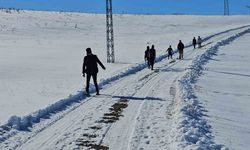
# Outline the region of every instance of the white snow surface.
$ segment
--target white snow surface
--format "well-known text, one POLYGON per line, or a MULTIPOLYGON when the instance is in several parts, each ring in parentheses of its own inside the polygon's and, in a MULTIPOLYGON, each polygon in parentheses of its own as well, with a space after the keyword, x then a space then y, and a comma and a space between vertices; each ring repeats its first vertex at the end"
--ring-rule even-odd
MULTIPOLYGON (((197 87, 203 87, 209 91, 208 83, 219 83, 208 76, 200 83, 196 81, 202 74, 206 65, 221 47, 244 35, 249 32, 250 25, 249 16, 181 16, 149 15, 115 15, 114 20, 116 64, 105 64, 106 54, 105 15, 91 14, 25 11, 15 12, 10 13, 0 12, 1 30, 0 38, 2 42, 0 49, 0 106, 1 110, 0 117, 0 149, 88 149, 77 144, 79 139, 87 141, 85 134, 94 135, 91 140, 98 145, 105 145, 114 150, 122 149, 209 149, 244 148, 248 144, 243 140, 233 143, 237 136, 228 140, 228 136, 234 135, 238 128, 223 119, 233 115, 229 112, 223 113, 224 116, 217 117, 221 107, 216 107, 218 99, 224 99, 217 93, 218 97, 196 92, 197 87), (82 60, 87 47, 91 47, 94 53, 97 54, 106 67, 106 71, 100 70, 98 77, 102 95, 95 97, 85 97, 82 92, 85 82, 81 75, 82 60), (128 100, 128 107, 123 110, 121 118, 117 122, 111 123, 100 123, 102 116, 107 113, 112 105, 124 99, 128 100), (166 59, 165 51, 170 43, 174 48, 180 38, 187 45, 183 61, 177 60, 173 63, 166 59), (158 57, 155 71, 148 70, 143 60, 145 50, 147 43, 155 45, 158 57), (193 37, 200 35, 204 40, 204 46, 198 50, 194 50, 189 45, 193 37), (220 122, 229 124, 226 129, 220 122), (235 131, 227 132, 234 127, 235 131), (211 98, 214 101, 208 102, 211 98)), ((249 81, 238 84, 246 90, 237 100, 241 101, 242 114, 246 112, 245 117, 250 110, 245 107, 248 102, 241 97, 248 97, 249 81)), ((244 137, 249 138, 249 131, 248 126, 242 126, 240 131, 244 137)), ((237 102, 231 97, 228 111, 234 111, 237 102)), ((236 117, 228 119, 237 122, 250 122, 236 117)), ((242 72, 238 73, 247 79, 249 72, 242 72)), ((217 90, 230 87, 220 86, 217 90)), ((225 68, 232 64, 226 64, 221 67, 225 68)), ((94 93, 93 86, 90 93, 94 93)), ((223 62, 229 58, 223 58, 223 62)), ((245 68, 237 68, 241 71, 245 68)), ((214 64, 211 68, 218 65, 214 64)))
MULTIPOLYGON (((192 149, 196 149, 200 148, 205 149, 219 149, 226 148, 222 145, 215 145, 213 139, 211 132, 211 126, 207 122, 206 118, 204 117, 208 115, 205 112, 207 111, 194 93, 194 87, 196 87, 195 82, 196 84, 197 80, 201 75, 205 65, 218 50, 219 47, 226 45, 230 43, 236 39, 250 32, 250 29, 248 29, 224 40, 220 41, 215 45, 208 49, 207 49, 205 53, 195 58, 192 65, 191 64, 189 70, 180 80, 179 86, 179 90, 180 104, 179 105, 182 118, 178 124, 177 123, 177 128, 179 131, 181 139, 185 141, 184 148, 192 149), (186 145, 191 145, 187 147, 186 145)), ((246 127, 245 129, 241 129, 249 136, 250 136, 246 127)), ((222 134, 226 133, 231 130, 225 130, 222 134)), ((217 78, 217 82, 226 82, 224 81, 219 81, 217 78)), ((244 143, 245 141, 241 139, 240 141, 244 143)), ((227 89, 228 87, 226 86, 223 88, 227 89)), ((216 106, 220 108, 222 106, 216 106)), ((246 88, 248 86, 246 83, 246 88)), ((209 88, 214 88, 213 86, 209 88)), ((221 99, 216 99, 219 101, 221 99)), ((232 111, 234 110, 228 108, 232 111)), ((216 115, 220 115, 219 113, 216 115)), ((230 139, 229 137, 226 138, 230 139)), ((213 99, 213 97, 210 98, 213 99)), ((248 110, 245 111, 248 112, 248 110)), ((222 112, 225 113, 227 112, 222 112)))
POLYGON ((208 112, 206 114, 208 115, 207 119, 212 127, 212 132, 219 143, 226 145, 231 149, 235 149, 239 150, 250 149, 249 143, 250 135, 250 106, 250 102, 249 100, 250 96, 249 92, 250 86, 250 77, 249 60, 250 34, 244 35, 246 36, 241 37, 233 42, 229 45, 219 48, 204 69, 204 75, 200 78, 198 82, 195 86, 195 91, 198 98, 208 112))

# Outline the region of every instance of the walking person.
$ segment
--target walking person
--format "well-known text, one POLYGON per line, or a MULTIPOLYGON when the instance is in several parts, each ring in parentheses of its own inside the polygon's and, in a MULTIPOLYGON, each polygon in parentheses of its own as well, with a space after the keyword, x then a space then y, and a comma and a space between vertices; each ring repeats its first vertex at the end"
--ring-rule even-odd
POLYGON ((195 50, 196 48, 196 46, 197 42, 195 37, 194 36, 192 43, 195 50))
POLYGON ((178 44, 177 48, 179 52, 179 59, 183 59, 184 47, 184 45, 181 40, 179 40, 179 44, 178 44))
POLYGON ((172 60, 173 51, 172 46, 171 48, 171 44, 167 50, 168 54, 168 59, 171 57, 172 60))
POLYGON ((149 58, 151 69, 152 71, 154 66, 156 55, 156 51, 154 47, 154 46, 153 44, 149 52, 149 58))
POLYGON ((200 36, 199 35, 197 40, 198 46, 198 48, 201 48, 202 40, 200 36))
POLYGON ((145 52, 144 58, 146 63, 147 63, 149 70, 150 68, 150 62, 149 57, 150 47, 148 45, 147 48, 145 52))
POLYGON ((98 68, 97 64, 99 64, 104 70, 106 69, 104 65, 101 62, 96 55, 92 54, 91 49, 92 48, 87 48, 86 51, 87 55, 84 58, 82 69, 83 78, 84 76, 85 78, 85 73, 87 74, 86 85, 86 94, 89 95, 89 85, 90 79, 92 76, 94 84, 96 89, 96 95, 99 95, 99 90, 97 82, 97 78, 98 68))

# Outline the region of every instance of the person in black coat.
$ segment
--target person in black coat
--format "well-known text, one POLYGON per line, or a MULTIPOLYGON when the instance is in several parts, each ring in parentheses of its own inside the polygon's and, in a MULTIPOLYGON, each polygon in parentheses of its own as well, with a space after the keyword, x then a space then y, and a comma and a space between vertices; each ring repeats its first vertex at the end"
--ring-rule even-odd
POLYGON ((184 47, 185 47, 181 40, 179 40, 179 44, 178 44, 177 48, 179 52, 179 59, 183 59, 184 47))
POLYGON ((149 55, 150 47, 148 45, 147 48, 145 52, 144 58, 147 63, 148 67, 149 68, 150 68, 150 64, 149 55))
POLYGON ((195 37, 194 37, 192 43, 195 50, 197 42, 197 41, 195 37))
POLYGON ((173 51, 172 46, 171 48, 171 44, 167 50, 168 54, 168 59, 171 58, 172 60, 173 51))
POLYGON ((156 51, 154 47, 154 46, 153 44, 149 52, 149 58, 151 69, 152 71, 154 66, 156 55, 156 51))
POLYGON ((99 90, 97 82, 97 78, 98 68, 97 64, 98 64, 105 70, 106 68, 105 67, 98 58, 97 56, 92 54, 91 49, 92 48, 87 48, 86 50, 87 56, 84 57, 83 65, 82 67, 82 71, 83 77, 85 77, 85 73, 87 74, 86 87, 86 92, 89 96, 89 84, 91 76, 92 76, 93 80, 96 90, 96 95, 99 95, 99 90))

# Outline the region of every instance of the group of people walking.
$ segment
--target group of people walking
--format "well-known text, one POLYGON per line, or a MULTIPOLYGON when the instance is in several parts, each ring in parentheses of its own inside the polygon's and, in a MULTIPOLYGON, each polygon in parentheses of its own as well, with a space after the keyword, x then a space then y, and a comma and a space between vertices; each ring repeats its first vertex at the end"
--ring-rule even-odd
MULTIPOLYGON (((179 54, 179 59, 183 59, 183 54, 185 45, 184 47, 184 44, 180 41, 182 40, 180 40, 177 46, 177 47, 179 54)), ((170 58, 173 59, 172 57, 173 55, 173 50, 171 44, 167 50, 168 58, 169 60, 170 58)))
POLYGON ((194 36, 192 43, 195 50, 196 48, 197 43, 198 44, 198 48, 202 48, 201 47, 202 40, 200 36, 199 35, 197 41, 195 37, 194 36))
POLYGON ((144 58, 148 65, 148 68, 152 70, 153 70, 154 65, 156 56, 156 51, 154 47, 154 45, 152 45, 151 49, 148 45, 146 50, 145 53, 144 58))
MULTIPOLYGON (((146 49, 144 58, 148 65, 148 68, 152 70, 153 70, 153 68, 155 61, 156 53, 154 47, 154 46, 153 44, 151 49, 148 45, 147 48, 148 49, 146 49)), ((179 42, 177 46, 177 48, 179 55, 178 59, 183 59, 184 50, 185 46, 180 39, 179 42)), ((196 49, 196 45, 198 45, 198 48, 202 48, 201 47, 202 40, 200 36, 199 35, 197 41, 195 37, 194 37, 192 42, 194 49, 196 49)), ((171 58, 172 59, 173 54, 173 50, 171 45, 170 45, 166 52, 167 52, 168 58, 169 59, 171 58)))
MULTIPOLYGON (((83 60, 82 73, 84 78, 86 73, 87 77, 86 82, 86 95, 89 95, 89 83, 92 76, 93 80, 96 90, 96 95, 99 95, 99 90, 97 82, 98 64, 105 70, 106 69, 104 65, 101 62, 96 55, 92 54, 91 48, 87 48, 86 51, 86 55, 83 60)), ((156 51, 154 45, 152 45, 151 48, 148 46, 145 52, 144 58, 147 63, 149 69, 153 70, 154 68, 155 61, 156 57, 156 51)), ((185 46, 184 45, 180 39, 177 47, 179 54, 179 59, 183 59, 183 55, 185 46)), ((200 36, 199 36, 197 40, 196 39, 194 36, 192 43, 195 49, 197 44, 198 44, 198 48, 201 48, 201 44, 202 40, 200 36)), ((171 44, 167 50, 168 55, 168 59, 172 59, 173 51, 171 44)))

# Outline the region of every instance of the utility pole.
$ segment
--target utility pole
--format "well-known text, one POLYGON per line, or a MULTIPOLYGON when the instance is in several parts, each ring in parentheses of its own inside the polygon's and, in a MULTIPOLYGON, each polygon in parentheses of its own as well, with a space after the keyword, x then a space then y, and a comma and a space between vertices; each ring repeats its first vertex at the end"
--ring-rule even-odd
POLYGON ((114 40, 113 25, 113 21, 112 4, 112 0, 106 0, 106 28, 107 32, 106 30, 107 44, 107 62, 109 63, 113 63, 115 62, 114 49, 114 40))
POLYGON ((249 6, 245 6, 249 9, 249 16, 250 14, 250 5, 249 6))
POLYGON ((229 16, 229 1, 228 0, 224 0, 224 14, 225 16, 229 16))

